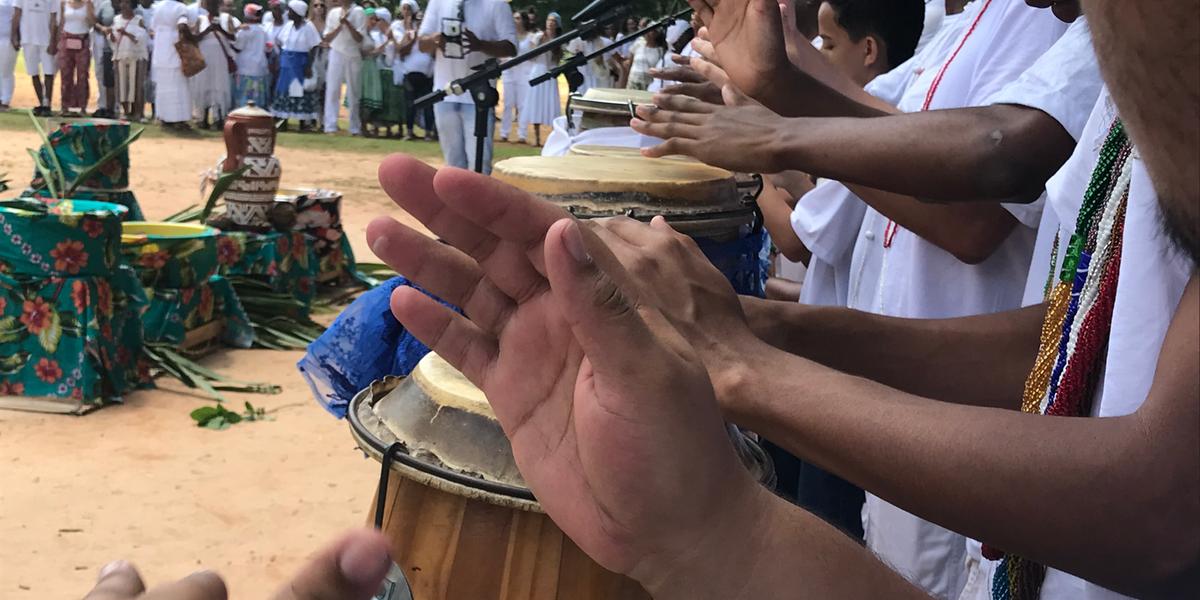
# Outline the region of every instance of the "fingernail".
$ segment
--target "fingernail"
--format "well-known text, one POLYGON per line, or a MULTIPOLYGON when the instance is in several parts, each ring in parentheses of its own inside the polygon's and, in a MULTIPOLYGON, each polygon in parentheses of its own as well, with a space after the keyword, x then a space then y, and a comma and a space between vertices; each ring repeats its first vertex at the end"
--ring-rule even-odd
POLYGON ((349 544, 342 552, 338 561, 338 566, 342 574, 348 582, 354 585, 372 585, 381 580, 391 566, 391 559, 385 547, 368 542, 357 541, 349 544))
POLYGON ((117 571, 125 569, 129 567, 129 562, 122 560, 117 560, 107 564, 100 569, 98 576, 98 580, 102 580, 117 571))
POLYGON ((381 235, 374 240, 371 244, 371 249, 376 256, 382 258, 387 249, 388 241, 386 236, 381 235))
POLYGON ((566 248, 576 262, 582 265, 586 265, 591 263, 591 258, 586 249, 578 223, 571 223, 565 230, 563 234, 563 241, 566 248))

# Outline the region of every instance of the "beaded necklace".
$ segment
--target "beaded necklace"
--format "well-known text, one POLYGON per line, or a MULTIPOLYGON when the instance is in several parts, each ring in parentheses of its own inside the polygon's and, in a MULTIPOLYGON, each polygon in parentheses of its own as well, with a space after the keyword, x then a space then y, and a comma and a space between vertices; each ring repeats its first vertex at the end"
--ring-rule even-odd
MULTIPOLYGON (((1021 411, 1034 414, 1077 417, 1089 415, 1106 353, 1122 253, 1123 229, 1133 167, 1133 149, 1121 121, 1117 119, 1109 130, 1078 215, 1075 230, 1066 248, 1057 283, 1047 283, 1047 312, 1041 332, 1039 352, 1026 382, 1021 411)), ((1005 554, 985 544, 984 557, 1001 560, 992 581, 992 600, 1037 600, 1046 571, 1044 566, 1019 556, 1005 554)), ((1057 237, 1052 251, 1051 274, 1059 249, 1057 237)))
MULTIPOLYGON (((965 33, 954 50, 938 71, 927 93, 921 109, 922 113, 929 110, 940 85, 948 69, 974 32, 991 4, 992 0, 986 0, 970 27, 965 33)), ((889 219, 884 231, 883 244, 884 248, 890 248, 899 227, 893 220, 889 219)))

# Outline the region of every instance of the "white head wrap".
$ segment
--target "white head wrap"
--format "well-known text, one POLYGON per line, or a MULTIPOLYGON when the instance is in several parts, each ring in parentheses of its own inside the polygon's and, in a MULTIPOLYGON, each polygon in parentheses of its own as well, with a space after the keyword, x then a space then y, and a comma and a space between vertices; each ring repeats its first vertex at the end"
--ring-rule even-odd
POLYGON ((390 11, 386 8, 377 8, 375 12, 375 17, 386 22, 391 22, 392 18, 390 11))
POLYGON ((287 4, 289 9, 302 17, 306 17, 308 9, 308 5, 304 2, 300 0, 290 0, 287 4))
POLYGON ((415 16, 420 10, 418 3, 414 0, 402 0, 401 5, 402 6, 408 5, 415 16))

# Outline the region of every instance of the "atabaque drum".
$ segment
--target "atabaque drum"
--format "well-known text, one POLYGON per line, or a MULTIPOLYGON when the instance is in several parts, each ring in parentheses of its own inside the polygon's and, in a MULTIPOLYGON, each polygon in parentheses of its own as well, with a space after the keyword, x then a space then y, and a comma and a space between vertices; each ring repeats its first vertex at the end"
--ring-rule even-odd
POLYGON ((572 94, 568 100, 566 112, 569 120, 574 118, 574 113, 578 111, 580 118, 576 128, 578 132, 605 127, 628 127, 637 106, 648 106, 653 104, 653 92, 641 90, 614 88, 592 88, 581 94, 572 94))
POLYGON ((577 154, 557 157, 520 157, 501 161, 494 166, 493 177, 558 204, 579 218, 600 218, 623 215, 646 222, 660 214, 677 230, 694 238, 707 257, 726 276, 739 294, 761 296, 766 273, 766 237, 752 197, 741 193, 732 172, 688 160, 654 159, 637 156, 593 156, 577 154))
MULTIPOLYGON (((383 506, 382 530, 391 542, 392 555, 405 575, 415 600, 605 600, 648 599, 648 594, 633 580, 606 570, 586 556, 544 513, 517 469, 512 450, 483 393, 440 357, 432 353, 423 358, 408 378, 381 379, 355 397, 347 411, 353 436, 364 451, 378 459, 397 441, 403 450, 392 459, 383 506)), ((773 470, 765 454, 739 433, 734 441, 746 465, 763 482, 773 479, 773 470)))

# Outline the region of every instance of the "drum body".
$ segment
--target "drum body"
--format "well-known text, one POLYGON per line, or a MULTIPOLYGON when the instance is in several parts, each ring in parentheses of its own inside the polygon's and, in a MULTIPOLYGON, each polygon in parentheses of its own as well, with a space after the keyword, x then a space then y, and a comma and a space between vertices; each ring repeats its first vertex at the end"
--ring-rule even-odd
POLYGON ((703 252, 726 277, 739 294, 762 296, 766 272, 766 238, 752 198, 741 191, 733 174, 686 158, 654 159, 631 155, 625 150, 614 151, 609 155, 590 147, 582 147, 570 155, 559 157, 520 157, 498 162, 494 168, 494 177, 560 205, 579 218, 597 218, 622 216, 647 221, 660 214, 677 230, 695 239, 703 252))
POLYGON ((576 130, 580 132, 603 127, 628 127, 631 119, 635 117, 633 110, 638 106, 653 104, 653 92, 648 91, 613 88, 591 88, 583 94, 573 94, 569 97, 566 111, 569 120, 574 118, 573 111, 577 111, 581 114, 576 130))
POLYGON ((379 381, 353 399, 348 414, 353 434, 361 448, 376 459, 397 438, 391 427, 397 427, 404 437, 417 434, 424 438, 406 442, 408 453, 393 461, 388 482, 382 529, 391 542, 392 554, 406 577, 415 600, 648 600, 649 596, 636 581, 606 570, 585 555, 543 512, 528 489, 504 482, 521 481, 512 462, 511 451, 494 419, 445 398, 470 385, 439 358, 430 353, 410 378, 379 381), (485 464, 459 464, 477 458, 485 464), (410 428, 423 422, 426 426, 418 430, 410 428))

